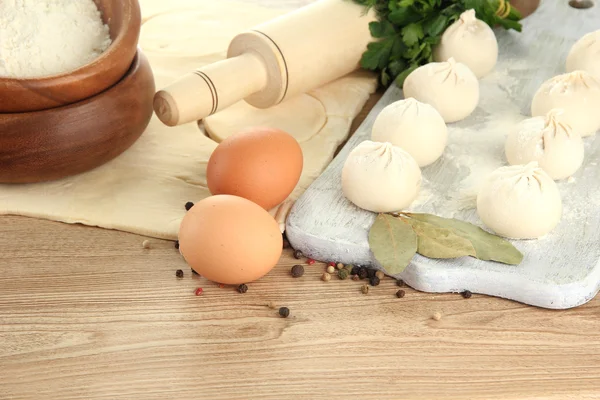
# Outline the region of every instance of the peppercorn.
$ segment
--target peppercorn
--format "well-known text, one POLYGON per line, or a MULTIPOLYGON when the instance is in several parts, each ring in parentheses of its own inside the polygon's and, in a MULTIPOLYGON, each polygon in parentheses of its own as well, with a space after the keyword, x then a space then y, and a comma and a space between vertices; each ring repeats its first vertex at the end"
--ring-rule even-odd
POLYGON ((381 280, 382 279, 384 279, 385 275, 383 272, 383 271, 378 270, 375 275, 375 276, 381 280))
POLYGON ((297 278, 303 276, 304 272, 304 267, 301 265, 294 265, 291 270, 292 277, 297 278))
POLYGON ((238 286, 237 291, 242 294, 247 292, 248 290, 248 286, 246 284, 242 284, 238 286))
POLYGON ((402 279, 398 279, 396 282, 397 286, 400 287, 404 287, 404 283, 405 284, 403 280, 402 279))
POLYGON ((357 275, 352 275, 352 279, 353 281, 357 281, 361 278, 357 275))
POLYGON ((203 294, 203 289, 201 288, 197 288, 195 291, 195 295, 198 296, 199 296, 203 294))
POLYGON ((326 272, 322 274, 321 279, 321 280, 326 281, 324 282, 330 281, 331 277, 332 276, 328 273, 326 272))
POLYGON ((360 279, 364 279, 368 277, 368 272, 367 268, 363 267, 361 267, 360 269, 359 267, 358 275, 360 279))
POLYGON ((223 289, 224 287, 225 289, 225 285, 223 284, 219 284, 219 286, 218 284, 219 288, 223 289))
POLYGON ((275 303, 271 301, 270 300, 267 304, 267 307, 271 309, 275 309, 276 307, 275 303))
POLYGON ((396 292, 396 296, 399 298, 403 298, 405 295, 405 291, 403 290, 399 290, 396 292))
POLYGON ((472 292, 471 292, 467 290, 466 290, 462 292, 462 297, 466 299, 468 299, 472 297, 472 292))
POLYGON ((330 262, 329 261, 328 266, 331 266, 335 268, 336 264, 335 262, 330 262))
POLYGON ((295 250, 293 254, 293 257, 296 259, 301 259, 303 256, 302 252, 299 250, 295 250))
POLYGON ((287 318, 289 316, 290 312, 290 310, 286 307, 281 307, 279 310, 279 315, 284 318, 287 318))
POLYGON ((361 292, 364 294, 368 294, 369 290, 369 289, 368 285, 364 284, 363 284, 361 288, 361 292))
POLYGON ((441 313, 439 312, 435 312, 432 317, 435 321, 440 321, 442 317, 441 313))
POLYGON ((185 205, 186 212, 187 211, 189 211, 194 205, 194 203, 192 202, 187 202, 185 205))
POLYGON ((377 276, 373 276, 373 277, 369 279, 371 286, 378 286, 380 284, 380 280, 377 276))
POLYGON ((352 266, 352 267, 350 271, 351 275, 358 275, 360 267, 358 266, 352 266))
POLYGON ((336 268, 339 270, 344 269, 344 264, 342 263, 337 263, 336 268))
POLYGON ((326 270, 327 273, 331 274, 335 272, 335 267, 333 266, 328 266, 326 270))
POLYGON ((367 268, 368 274, 368 278, 372 278, 376 276, 376 274, 377 270, 369 268, 368 270, 367 268))
POLYGON ((348 278, 348 274, 347 270, 343 269, 339 269, 341 270, 338 270, 338 275, 339 279, 344 280, 348 278))
POLYGON ((145 249, 150 249, 151 246, 151 242, 148 240, 144 240, 142 244, 142 247, 145 249))
POLYGON ((175 241, 174 245, 175 249, 179 249, 180 248, 180 244, 178 240, 176 241, 175 241))
POLYGON ((314 259, 310 258, 307 260, 307 264, 310 265, 316 264, 315 263, 316 261, 314 259))
POLYGON ((183 270, 179 269, 176 272, 176 277, 179 278, 183 278, 184 274, 183 270))

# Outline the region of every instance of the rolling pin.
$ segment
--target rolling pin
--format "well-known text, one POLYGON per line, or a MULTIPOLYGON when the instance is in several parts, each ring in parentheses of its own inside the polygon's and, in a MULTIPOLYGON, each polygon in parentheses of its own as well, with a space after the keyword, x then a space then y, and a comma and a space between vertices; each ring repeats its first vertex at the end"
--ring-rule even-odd
POLYGON ((159 119, 168 126, 174 126, 202 119, 243 99, 252 106, 259 108, 269 108, 294 95, 306 92, 343 76, 359 68, 360 59, 369 42, 373 41, 369 29, 369 23, 376 20, 375 10, 366 11, 365 7, 348 0, 320 0, 314 3, 255 27, 234 37, 229 46, 226 59, 187 74, 155 95, 154 108, 159 119))

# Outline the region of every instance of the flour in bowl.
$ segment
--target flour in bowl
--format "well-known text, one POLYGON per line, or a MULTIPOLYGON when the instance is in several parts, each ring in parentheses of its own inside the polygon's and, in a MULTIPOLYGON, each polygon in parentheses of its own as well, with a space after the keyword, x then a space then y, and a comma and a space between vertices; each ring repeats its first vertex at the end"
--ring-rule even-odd
POLYGON ((0 0, 0 77, 23 78, 33 78, 51 76, 72 71, 94 60, 108 48, 111 43, 108 26, 103 23, 100 12, 93 0, 0 0))

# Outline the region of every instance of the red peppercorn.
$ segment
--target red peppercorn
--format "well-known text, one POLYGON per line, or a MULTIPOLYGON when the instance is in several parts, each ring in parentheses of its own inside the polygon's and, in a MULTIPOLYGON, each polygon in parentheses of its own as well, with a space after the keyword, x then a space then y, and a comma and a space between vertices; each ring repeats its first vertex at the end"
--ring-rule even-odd
POLYGON ((198 296, 199 296, 203 294, 203 289, 201 288, 197 288, 195 291, 195 295, 198 296))
POLYGON ((308 265, 311 265, 315 264, 316 261, 313 259, 308 259, 307 262, 308 265))
POLYGON ((336 263, 334 262, 330 262, 329 261, 328 266, 336 267, 336 263))

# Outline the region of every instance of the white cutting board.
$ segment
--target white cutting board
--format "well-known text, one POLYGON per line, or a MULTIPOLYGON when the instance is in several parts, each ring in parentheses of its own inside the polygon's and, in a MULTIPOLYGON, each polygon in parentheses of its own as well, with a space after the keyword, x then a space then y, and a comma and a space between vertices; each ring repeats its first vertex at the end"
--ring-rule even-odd
MULTIPOLYGON (((493 74, 481 80, 481 102, 474 114, 466 120, 449 126, 449 144, 443 157, 433 165, 422 170, 425 182, 421 195, 411 210, 457 218, 481 225, 474 208, 478 186, 487 173, 505 164, 503 150, 505 135, 510 128, 530 114, 531 99, 541 84, 550 77, 565 72, 565 59, 572 44, 584 34, 600 28, 600 5, 584 10, 572 9, 565 0, 544 0, 538 10, 523 22, 523 33, 497 31, 501 58, 493 74)), ((428 259, 417 255, 409 267, 399 277, 415 289, 428 292, 459 292, 464 290, 501 297, 540 307, 562 309, 578 306, 593 298, 600 287, 600 155, 600 134, 586 140, 586 157, 582 168, 570 180, 559 184, 563 196, 564 214, 560 225, 548 236, 539 240, 513 242, 525 255, 522 265, 512 266, 466 258, 448 261, 428 259)), ((348 154, 359 143, 370 138, 370 131, 375 118, 386 105, 403 98, 401 90, 394 86, 389 89, 354 135, 326 170, 295 204, 287 220, 287 235, 293 247, 318 260, 377 265, 368 246, 368 231, 374 220, 375 214, 359 209, 345 199, 341 190, 341 170, 348 154)))

